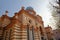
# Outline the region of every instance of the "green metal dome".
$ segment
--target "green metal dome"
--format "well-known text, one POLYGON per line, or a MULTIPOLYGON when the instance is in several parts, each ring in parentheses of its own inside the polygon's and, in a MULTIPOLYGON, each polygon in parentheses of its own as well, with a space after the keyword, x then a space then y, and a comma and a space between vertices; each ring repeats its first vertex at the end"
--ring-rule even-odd
POLYGON ((27 7, 26 10, 33 10, 33 8, 31 7, 27 7))

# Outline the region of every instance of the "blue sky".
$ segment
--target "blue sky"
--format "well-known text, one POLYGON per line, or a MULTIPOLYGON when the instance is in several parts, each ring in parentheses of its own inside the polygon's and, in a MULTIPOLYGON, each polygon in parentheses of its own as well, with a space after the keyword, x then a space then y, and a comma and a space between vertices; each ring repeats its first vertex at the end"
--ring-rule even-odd
POLYGON ((44 5, 42 3, 42 1, 38 0, 39 1, 35 0, 0 0, 0 14, 1 16, 3 12, 4 13, 7 9, 9 12, 9 14, 7 15, 12 16, 13 14, 13 13, 20 10, 21 6, 27 7, 30 6, 34 8, 34 9, 38 11, 38 9, 41 9, 40 6, 40 5, 44 5), (38 7, 39 7, 40 8, 38 8, 38 7))
POLYGON ((9 11, 8 15, 11 16, 13 16, 15 12, 18 12, 23 5, 25 8, 29 6, 33 7, 37 14, 41 15, 43 19, 45 25, 46 27, 49 23, 49 20, 51 16, 50 12, 49 11, 48 4, 49 6, 49 0, 0 0, 0 17, 3 13, 4 15, 4 13, 7 9, 9 11))

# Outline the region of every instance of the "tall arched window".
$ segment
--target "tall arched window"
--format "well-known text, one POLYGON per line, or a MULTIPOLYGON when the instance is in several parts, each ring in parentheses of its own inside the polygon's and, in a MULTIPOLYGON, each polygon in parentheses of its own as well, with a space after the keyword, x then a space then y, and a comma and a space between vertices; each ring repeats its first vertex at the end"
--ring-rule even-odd
POLYGON ((43 31, 40 25, 40 29, 41 35, 43 35, 43 31))
POLYGON ((28 24, 27 26, 27 34, 28 40, 34 40, 34 32, 33 25, 31 31, 28 24))
POLYGON ((27 25, 27 40, 29 40, 29 25, 27 25))
POLYGON ((29 38, 30 40, 34 40, 34 29, 32 25, 31 31, 29 28, 29 38))
POLYGON ((11 40, 12 29, 10 29, 9 32, 9 40, 11 40))

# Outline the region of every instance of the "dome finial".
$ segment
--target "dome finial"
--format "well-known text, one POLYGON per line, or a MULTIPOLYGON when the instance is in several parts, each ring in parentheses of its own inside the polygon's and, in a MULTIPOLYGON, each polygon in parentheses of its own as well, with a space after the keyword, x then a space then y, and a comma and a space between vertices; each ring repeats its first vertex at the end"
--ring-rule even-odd
POLYGON ((8 15, 8 11, 6 9, 5 14, 6 15, 8 15))
POLYGON ((25 7, 23 6, 21 8, 23 11, 25 7))

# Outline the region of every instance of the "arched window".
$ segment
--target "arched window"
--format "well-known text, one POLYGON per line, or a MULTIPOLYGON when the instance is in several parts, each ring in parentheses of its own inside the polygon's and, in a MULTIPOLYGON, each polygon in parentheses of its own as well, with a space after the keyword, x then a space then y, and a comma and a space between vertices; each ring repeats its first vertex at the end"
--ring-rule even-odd
POLYGON ((29 29, 29 25, 27 25, 27 36, 28 40, 34 40, 34 31, 33 33, 34 30, 32 25, 32 30, 29 29))
POLYGON ((10 29, 9 32, 9 40, 11 40, 12 29, 10 29))
POLYGON ((33 25, 31 31, 29 28, 29 38, 30 40, 34 40, 34 30, 33 25))
POLYGON ((27 40, 29 40, 29 25, 27 25, 27 40))
POLYGON ((40 25, 40 29, 41 35, 43 35, 43 31, 40 25))

